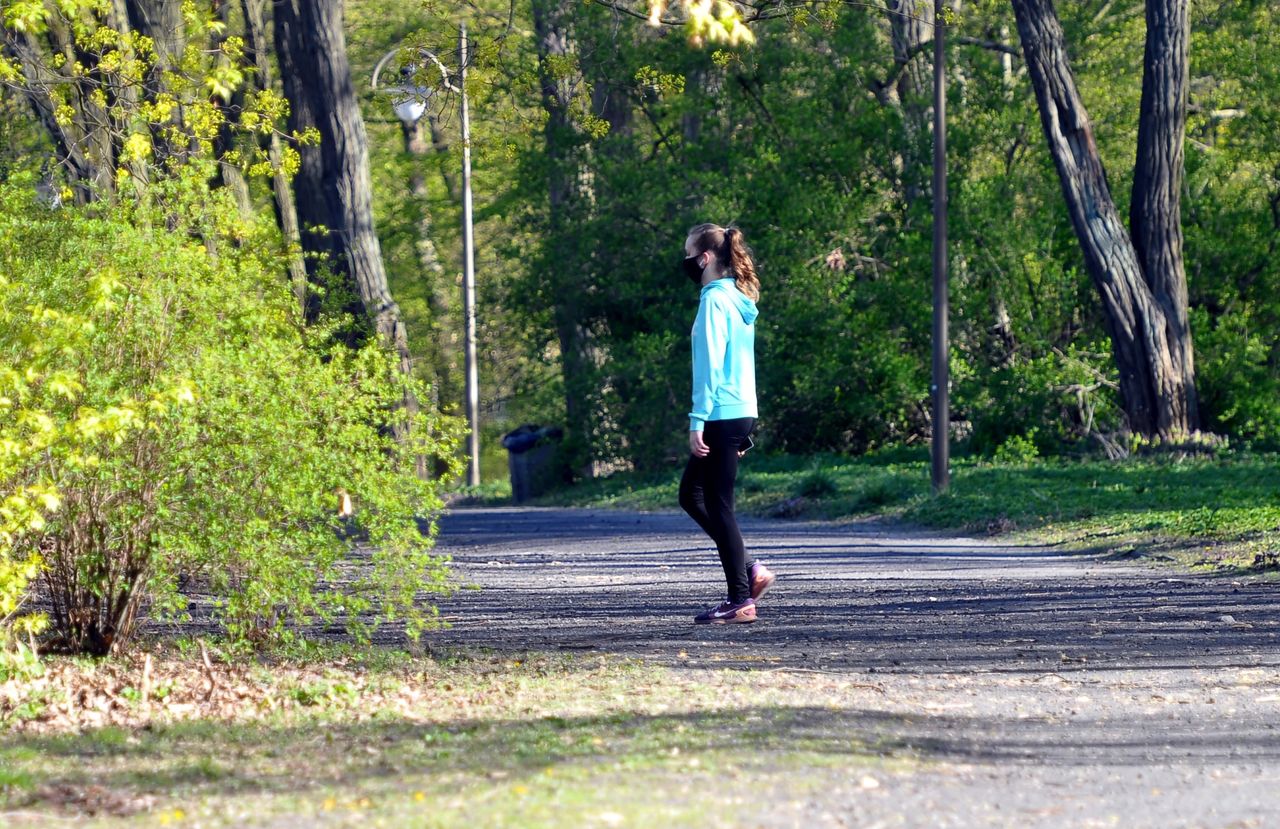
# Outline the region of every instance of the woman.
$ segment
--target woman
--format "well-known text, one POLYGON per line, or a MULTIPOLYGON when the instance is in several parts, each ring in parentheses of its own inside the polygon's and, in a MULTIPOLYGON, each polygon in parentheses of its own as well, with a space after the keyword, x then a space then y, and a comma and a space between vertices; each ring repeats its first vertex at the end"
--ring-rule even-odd
POLYGON ((754 361, 754 322, 758 315, 755 302, 759 294, 759 281, 740 229, 703 223, 691 229, 685 243, 684 271, 701 289, 699 309, 692 330, 693 362, 693 402, 689 430, 690 457, 679 488, 680 505, 716 543, 728 586, 727 600, 694 617, 697 624, 751 623, 756 620, 755 602, 772 586, 775 576, 746 552, 734 512, 734 489, 739 459, 751 445, 749 439, 757 414, 754 361))

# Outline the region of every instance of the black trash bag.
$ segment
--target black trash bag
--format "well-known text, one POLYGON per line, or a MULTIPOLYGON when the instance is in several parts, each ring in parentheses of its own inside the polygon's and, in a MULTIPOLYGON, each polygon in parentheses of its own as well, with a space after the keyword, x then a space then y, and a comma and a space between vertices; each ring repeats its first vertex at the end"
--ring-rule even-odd
POLYGON ((524 424, 504 436, 501 441, 504 448, 514 454, 523 453, 547 441, 560 441, 563 436, 563 430, 558 427, 540 427, 535 424, 524 424))

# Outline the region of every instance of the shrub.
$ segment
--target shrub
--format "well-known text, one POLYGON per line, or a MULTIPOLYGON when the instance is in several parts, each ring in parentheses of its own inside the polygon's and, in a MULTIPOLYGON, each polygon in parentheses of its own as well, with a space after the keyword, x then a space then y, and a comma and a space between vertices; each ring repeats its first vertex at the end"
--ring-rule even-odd
MULTIPOLYGON (((327 327, 301 327, 277 263, 255 251, 275 249, 254 237, 256 226, 233 228, 240 245, 221 244, 215 257, 203 243, 135 211, 127 221, 120 210, 97 216, 41 209, 12 186, 0 189, 0 447, 5 447, 0 476, 6 546, 0 573, 0 599, 21 593, 20 579, 4 583, 6 568, 42 573, 57 631, 70 649, 95 653, 118 651, 135 631, 141 609, 172 617, 186 610, 179 579, 207 582, 219 621, 234 638, 284 632, 288 623, 344 616, 361 627, 397 619, 413 634, 430 623, 433 611, 416 600, 423 590, 442 588, 446 572, 416 520, 440 509, 439 482, 418 480, 412 472, 417 454, 453 461, 459 426, 430 413, 410 415, 401 405, 407 382, 392 356, 372 343, 355 351, 334 342, 327 327), (336 510, 340 490, 352 495, 360 538, 367 540, 368 566, 348 567, 352 545, 336 510), (412 439, 400 444, 392 437, 394 425, 410 420, 412 439)), ((212 210, 235 213, 207 194, 212 210)))
POLYGON ((1280 448, 1280 371, 1277 367, 1274 327, 1262 316, 1252 312, 1248 303, 1242 303, 1244 307, 1225 310, 1214 320, 1204 309, 1194 309, 1193 316, 1196 351, 1196 377, 1204 428, 1238 437, 1244 445, 1259 449, 1280 448))
POLYGON ((1037 430, 1031 429, 1027 435, 1012 435, 1005 439, 994 452, 994 460, 1005 463, 1023 464, 1033 462, 1041 456, 1034 438, 1037 430))
POLYGON ((1055 350, 1037 357, 1013 359, 1008 365, 991 372, 960 377, 957 382, 956 411, 972 421, 969 448, 978 453, 1016 462, 1055 454, 1100 432, 1116 432, 1122 420, 1115 390, 1114 370, 1108 366, 1108 357, 1100 350, 1091 351, 1069 348, 1064 352, 1055 350))

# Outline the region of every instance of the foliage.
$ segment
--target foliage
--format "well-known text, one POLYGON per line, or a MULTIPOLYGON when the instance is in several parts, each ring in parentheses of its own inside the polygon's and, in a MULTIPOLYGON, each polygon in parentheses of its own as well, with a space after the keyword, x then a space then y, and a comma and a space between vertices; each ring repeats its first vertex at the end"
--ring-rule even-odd
POLYGON ((835 495, 839 490, 839 486, 829 472, 816 463, 812 469, 797 482, 795 490, 797 495, 805 498, 818 499, 835 495))
MULTIPOLYGON (((126 4, 89 0, 27 0, 0 4, 0 37, 6 46, 0 58, 0 81, 22 92, 49 115, 45 120, 57 149, 57 161, 68 179, 61 197, 79 201, 114 200, 121 193, 144 197, 155 179, 179 175, 190 162, 215 160, 225 166, 223 175, 266 176, 274 166, 259 138, 272 133, 287 113, 288 102, 273 90, 244 94, 242 88, 251 71, 244 36, 229 32, 224 10, 207 10, 189 2, 181 4, 181 23, 170 24, 159 8, 127 14, 126 4)), ((298 152, 287 146, 278 162, 286 173, 297 172, 298 152)), ((298 141, 315 140, 313 135, 295 137, 298 141)))
POLYGON ((404 381, 393 358, 371 345, 356 353, 328 344, 323 327, 301 330, 268 245, 255 244, 262 226, 223 220, 244 246, 224 245, 217 257, 187 234, 235 212, 225 195, 188 186, 168 193, 169 210, 155 216, 140 204, 96 216, 39 207, 20 186, 0 189, 1 365, 6 400, 0 413, 7 562, 39 565, 49 589, 55 624, 67 647, 101 653, 126 645, 144 602, 158 615, 181 615, 185 602, 178 585, 198 580, 214 596, 221 624, 236 638, 282 633, 287 623, 344 616, 363 625, 396 619, 414 633, 430 621, 431 611, 414 601, 421 590, 441 587, 444 572, 416 521, 440 508, 437 482, 420 481, 412 474, 414 454, 451 458, 458 427, 432 415, 420 415, 411 444, 393 441, 387 423, 407 416, 400 406, 404 381), (339 490, 355 498, 355 525, 368 544, 369 566, 354 575, 344 569, 353 549, 336 510, 339 490), (171 227, 175 215, 190 217, 190 223, 171 227))
MULTIPOLYGON (((687 328, 695 300, 676 268, 685 229, 702 220, 739 223, 756 251, 763 284, 757 344, 762 430, 776 450, 862 452, 929 436, 930 242, 928 88, 912 87, 895 70, 888 18, 872 7, 801 9, 750 24, 758 36, 752 47, 689 48, 684 5, 661 11, 669 26, 654 32, 634 18, 599 4, 572 7, 568 55, 551 74, 573 84, 575 123, 555 139, 565 156, 551 157, 538 80, 536 44, 479 14, 470 21, 484 43, 482 94, 489 96, 484 118, 504 124, 478 144, 492 170, 512 173, 485 215, 511 231, 485 310, 521 336, 507 342, 537 381, 515 389, 523 419, 558 423, 569 417, 563 398, 574 389, 582 400, 569 433, 587 459, 652 471, 680 453, 688 382, 687 328), (546 188, 557 164, 571 164, 583 192, 552 221, 546 188), (581 331, 588 355, 576 373, 560 349, 566 317, 581 331)), ((1107 334, 1069 222, 1019 56, 978 45, 999 42, 1018 48, 1008 3, 977 3, 954 19, 949 81, 953 414, 972 450, 988 456, 1014 435, 1031 440, 1040 456, 1099 449, 1099 437, 1124 430, 1107 334)), ((1183 219, 1202 410, 1207 427, 1257 447, 1273 446, 1280 431, 1280 305, 1276 301, 1277 88, 1276 11, 1264 2, 1221 4, 1193 3, 1193 77, 1183 219)), ((1141 73, 1142 2, 1126 0, 1104 7, 1070 3, 1059 10, 1117 203, 1127 201, 1141 73)), ((907 69, 928 76, 928 54, 919 54, 907 69)))
POLYGON ((1120 416, 1113 393, 1116 385, 1108 356, 1095 350, 1078 351, 1073 347, 1066 352, 1056 351, 1029 359, 1011 358, 1007 364, 977 374, 974 366, 961 363, 956 373, 956 404, 970 415, 968 445, 973 451, 1010 460, 1056 454, 1069 446, 1087 447, 1092 435, 1113 433, 1120 428, 1120 416))

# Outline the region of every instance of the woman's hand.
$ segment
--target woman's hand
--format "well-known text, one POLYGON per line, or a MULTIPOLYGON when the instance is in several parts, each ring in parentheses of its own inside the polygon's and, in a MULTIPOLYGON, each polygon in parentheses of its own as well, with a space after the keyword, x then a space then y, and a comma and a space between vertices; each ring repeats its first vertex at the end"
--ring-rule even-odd
POLYGON ((689 444, 691 454, 696 457, 706 457, 709 453, 709 448, 703 440, 703 433, 700 431, 689 431, 689 444))

